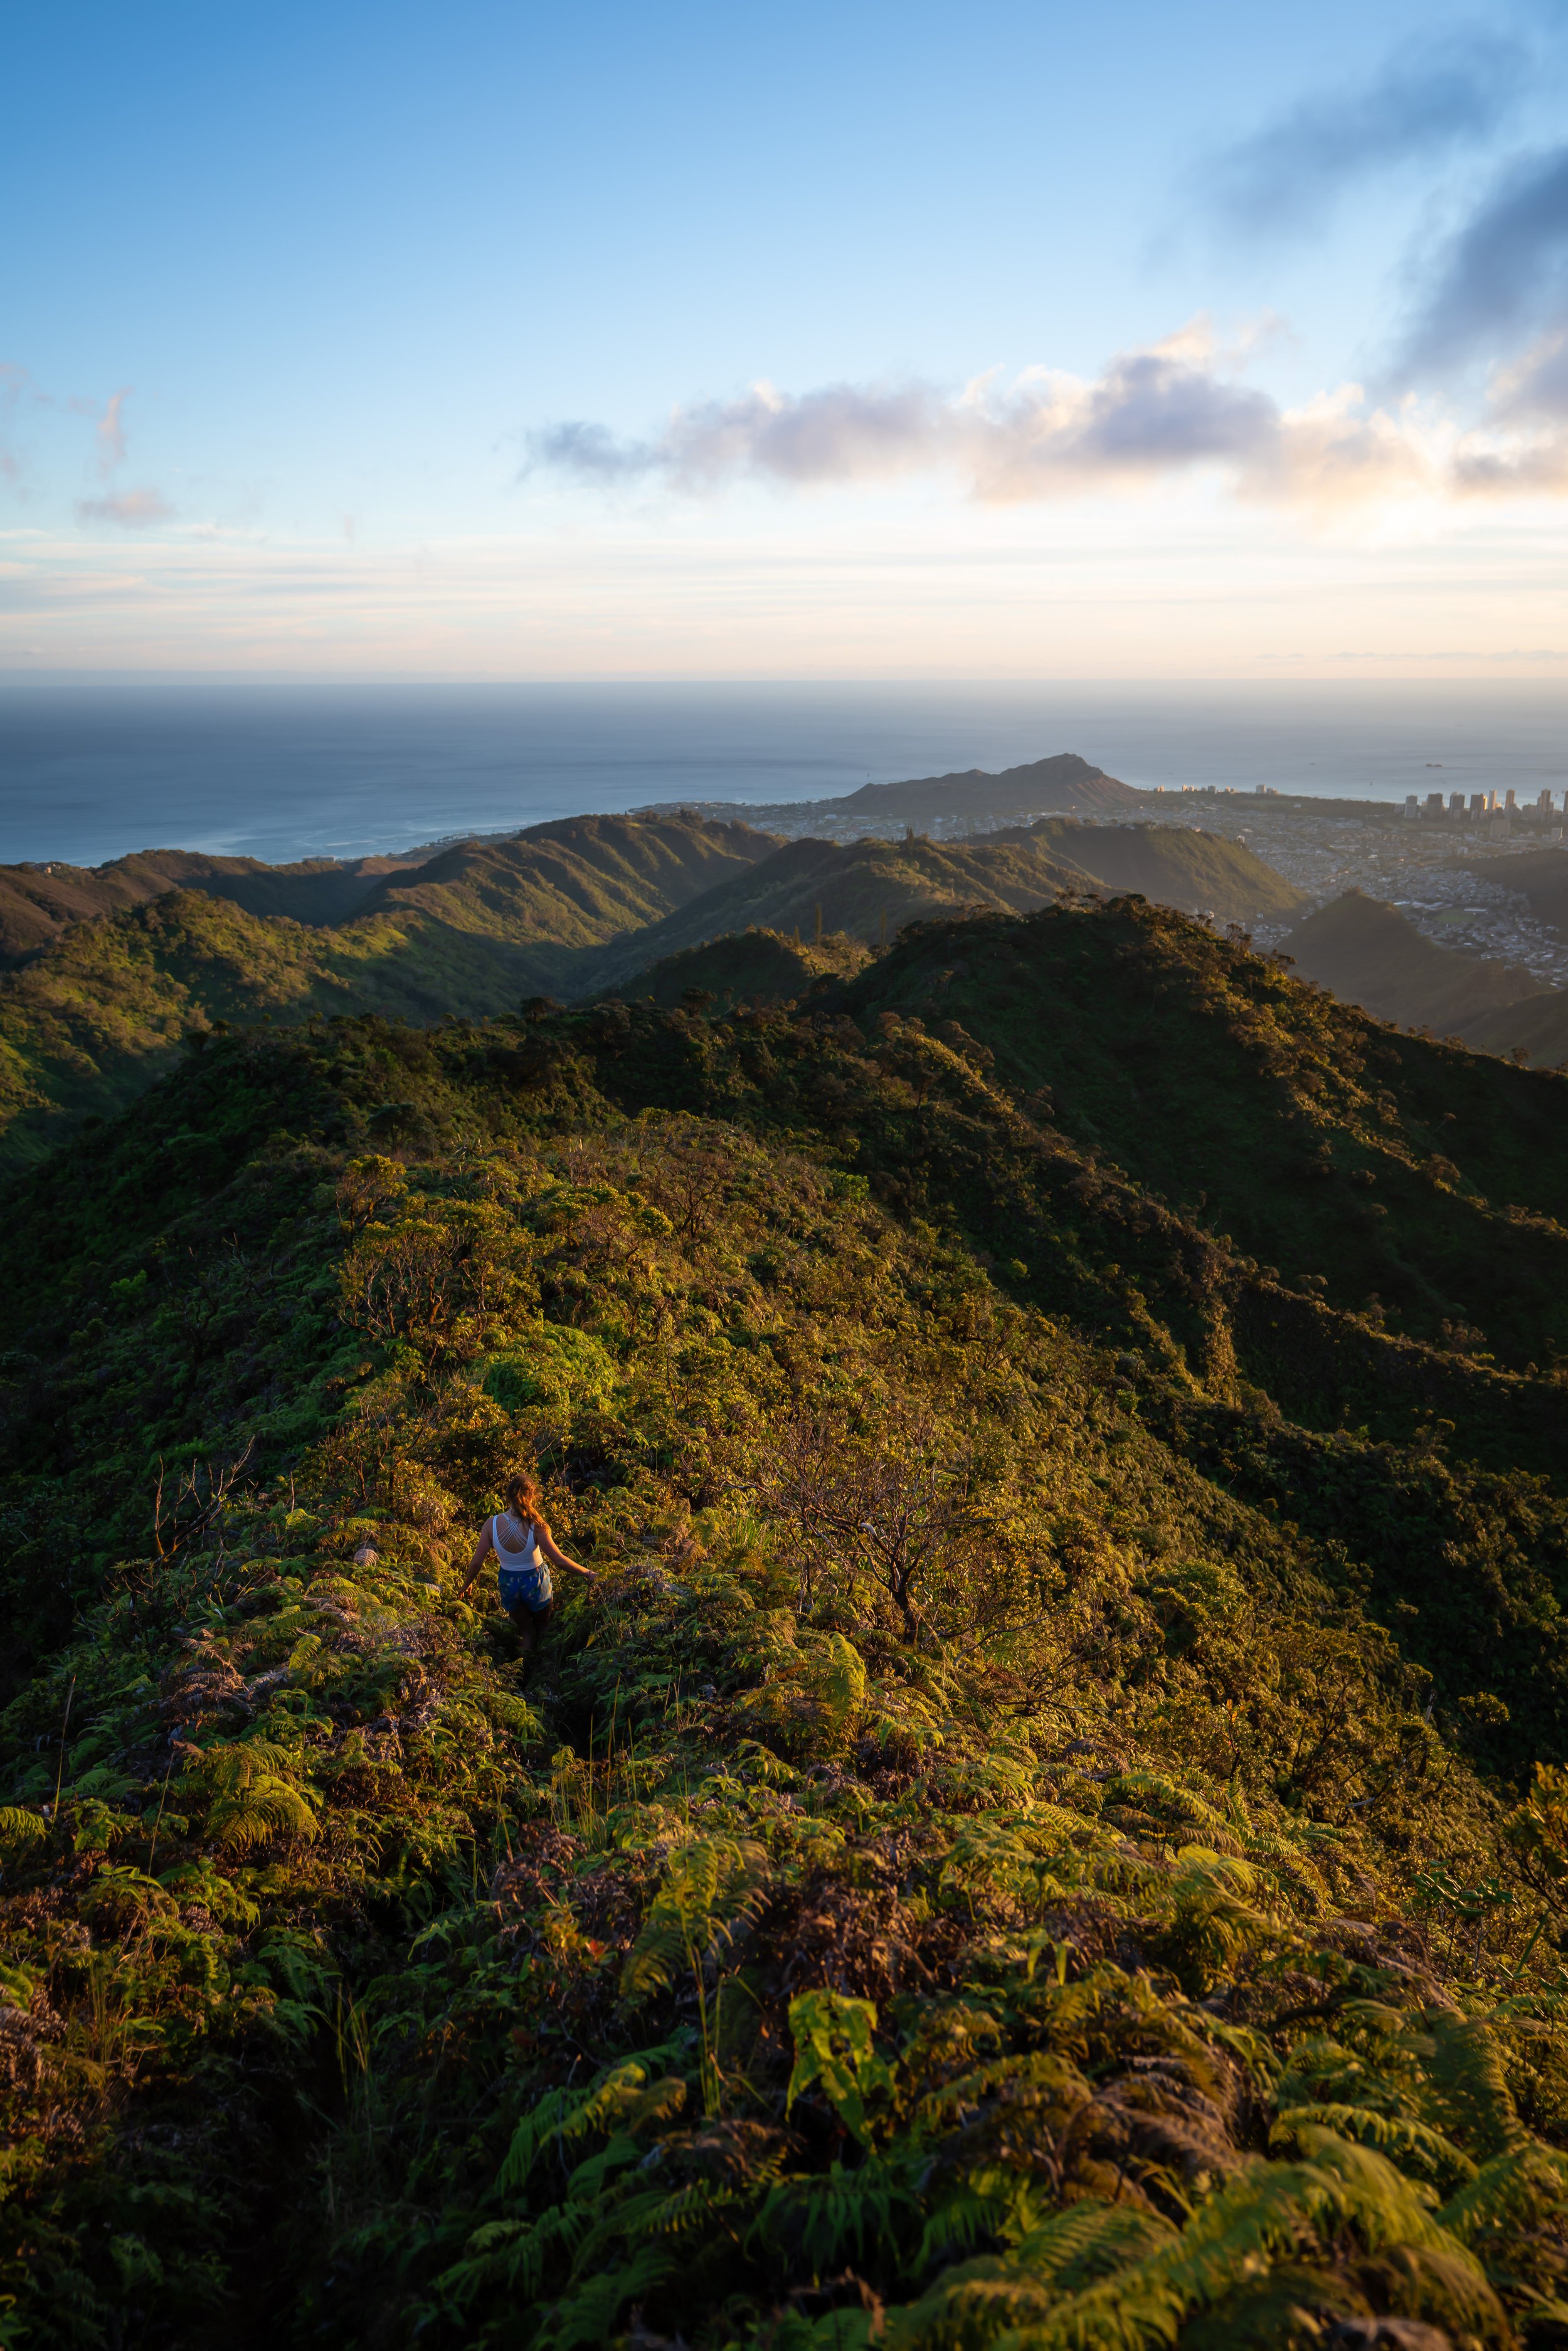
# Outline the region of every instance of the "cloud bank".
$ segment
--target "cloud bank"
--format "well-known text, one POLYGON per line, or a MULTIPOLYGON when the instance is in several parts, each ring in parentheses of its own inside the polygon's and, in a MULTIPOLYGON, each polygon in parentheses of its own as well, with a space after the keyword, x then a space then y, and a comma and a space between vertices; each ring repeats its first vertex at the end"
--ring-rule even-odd
POLYGON ((1425 485, 1431 461, 1406 424, 1383 411, 1370 411, 1354 384, 1293 411, 1238 379, 1246 347, 1221 348, 1202 319, 1156 344, 1116 355, 1092 381, 1049 369, 1030 369, 1009 388, 981 377, 955 398, 920 381, 888 388, 836 384, 792 396, 762 383, 735 399, 678 409, 656 438, 620 441, 598 423, 567 422, 529 436, 528 467, 607 487, 648 481, 681 493, 711 492, 747 479, 794 488, 883 481, 935 469, 956 470, 978 502, 1001 506, 1140 486, 1218 468, 1243 497, 1322 509, 1425 485))

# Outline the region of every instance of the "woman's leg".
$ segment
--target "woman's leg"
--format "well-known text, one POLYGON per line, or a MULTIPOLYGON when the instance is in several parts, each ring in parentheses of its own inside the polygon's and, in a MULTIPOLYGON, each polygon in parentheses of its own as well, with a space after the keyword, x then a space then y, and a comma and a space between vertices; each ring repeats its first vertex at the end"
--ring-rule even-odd
POLYGON ((554 1599, 544 1609, 536 1611, 520 1604, 513 1614, 513 1621, 517 1629, 522 1660, 525 1666, 529 1662, 542 1640, 554 1612, 554 1599))

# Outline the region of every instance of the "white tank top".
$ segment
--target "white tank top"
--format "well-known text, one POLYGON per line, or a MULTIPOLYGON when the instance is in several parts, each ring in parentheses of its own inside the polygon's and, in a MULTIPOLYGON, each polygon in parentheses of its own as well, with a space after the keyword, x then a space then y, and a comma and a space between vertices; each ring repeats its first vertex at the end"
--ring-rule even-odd
MULTIPOLYGON (((533 1522, 526 1527, 523 1549, 514 1550, 503 1543, 500 1531, 503 1520, 499 1515, 491 1520, 491 1536, 499 1568, 504 1571, 514 1573, 538 1570, 540 1564, 533 1522)), ((505 1520, 515 1527, 518 1522, 507 1513, 505 1520)))

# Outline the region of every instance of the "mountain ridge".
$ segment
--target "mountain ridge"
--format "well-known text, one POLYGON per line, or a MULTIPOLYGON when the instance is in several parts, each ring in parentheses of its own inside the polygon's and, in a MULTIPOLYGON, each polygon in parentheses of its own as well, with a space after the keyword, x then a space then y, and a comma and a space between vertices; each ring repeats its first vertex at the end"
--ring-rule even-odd
MULTIPOLYGON (((1568 1486, 1562 1463, 1561 1269, 1568 1081, 1399 1033, 1181 913, 1081 891, 1033 911, 931 918, 788 1007, 596 1002, 413 1028, 371 1013, 194 1040, 132 1108, 1 1186, 11 1276, 1 1290, 0 2022, 11 2154, 0 2218, 0 2310, 53 2351, 204 2351, 287 2337, 398 2351, 690 2343, 695 2351, 1507 2351, 1550 2336, 1567 2282, 1568 1486), (467 1561, 520 1467, 589 1586, 568 1575, 532 1661, 467 1561), (1381 1329, 1362 1281, 1399 1263, 1468 1323, 1419 1337, 1381 1329)), ((247 925, 319 953, 323 940, 192 893, 108 921, 247 925)), ((739 971, 759 933, 694 951, 739 971)))

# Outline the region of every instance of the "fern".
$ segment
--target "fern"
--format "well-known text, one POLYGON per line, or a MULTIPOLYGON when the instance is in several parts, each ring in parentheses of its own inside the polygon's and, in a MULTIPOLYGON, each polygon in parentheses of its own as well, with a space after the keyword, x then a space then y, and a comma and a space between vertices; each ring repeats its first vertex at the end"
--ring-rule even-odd
POLYGON ((212 1794, 206 1831, 213 1842, 225 1850, 243 1852, 277 1838, 296 1838, 308 1843, 318 1834, 314 1794, 298 1787, 292 1776, 299 1761, 291 1750, 261 1739, 216 1746, 207 1750, 181 1784, 205 1788, 212 1794))
POLYGON ((655 2243, 638 2246, 624 2265, 601 2273, 576 2287, 549 2312, 538 2340, 542 2351, 574 2351, 577 2345, 591 2346, 596 2351, 614 2334, 614 2322, 626 2304, 649 2294, 674 2272, 674 2252, 655 2243))
MULTIPOLYGON (((496 2188, 505 2193, 525 2189, 540 2152, 553 2139, 565 2146, 596 2130, 628 2122, 632 2129, 647 2119, 649 2108, 648 2074, 650 2068, 669 2062, 685 2044, 674 2041, 647 2050, 602 2071, 591 2085, 576 2092, 561 2087, 549 2091, 518 2123, 496 2178, 496 2188)), ((662 2105, 669 2103, 669 2085, 658 2084, 662 2105)))
POLYGON ((795 1996, 788 2011, 796 2054, 786 2096, 786 2113, 810 2086, 819 2085, 846 2127, 863 2144, 870 2145, 872 2134, 867 2110, 867 2099, 892 2097, 894 2076, 873 2044, 878 2012, 872 2002, 819 1990, 795 1996))
POLYGON ((1528 2223, 1535 2226, 1568 2211, 1568 2158, 1535 2140, 1513 2147, 1483 2165, 1440 2209, 1437 2217, 1443 2227, 1467 2246, 1475 2247, 1510 2229, 1528 2223))
POLYGON ((1188 2314, 1212 2309, 1281 2257, 1293 2257, 1303 2243, 1332 2242, 1340 2231, 1353 2228, 1372 2253, 1396 2247, 1442 2256, 1451 2293, 1460 2281, 1471 2308, 1489 2310, 1500 2334, 1507 2331, 1483 2273, 1463 2246, 1434 2220, 1419 2189, 1373 2151, 1303 2125, 1299 2135, 1307 2160, 1294 2164, 1254 2162, 1197 2210, 1181 2235, 1143 2262, 1070 2297, 1026 2337, 1030 2351, 1139 2351, 1173 2341, 1188 2314))
POLYGON ((570 2252, 592 2221, 591 2207, 566 2204, 548 2208, 536 2221, 505 2220, 485 2224, 469 2238, 465 2259, 438 2274, 434 2289, 464 2309, 482 2289, 499 2286, 524 2301, 533 2301, 540 2292, 548 2262, 553 2253, 570 2252))
POLYGON ((1437 2097, 1451 2128, 1465 2133, 1483 2162, 1524 2144, 1527 2135, 1520 2122, 1507 2084, 1497 2038, 1484 2019, 1463 2019, 1450 2012, 1429 2016, 1434 2047, 1427 2071, 1437 2097))
POLYGON ((837 1744, 847 1740, 864 1702, 867 1686, 866 1668, 858 1650, 840 1633, 831 1634, 827 1656, 810 1675, 810 1686, 824 1711, 826 1734, 837 1744))
POLYGON ((760 1905, 767 1871, 766 1852, 755 1841, 718 1836, 695 1839, 673 1855, 664 1881, 655 1895, 622 1973, 622 1991, 634 1999, 668 1987, 678 1963, 694 1970, 716 1947, 730 1942, 740 1926, 754 1917, 760 1905))
POLYGON ((1018 2263, 1061 2292, 1074 2292, 1135 2262, 1146 2259, 1174 2241, 1173 2226, 1156 2213, 1129 2205, 1109 2205, 1087 2199, 1052 2215, 1018 2246, 1015 2257, 1018 2263))
POLYGON ((797 2264, 803 2262, 810 2274, 823 2277, 852 2256, 858 2262, 894 2257, 903 2229, 918 2214, 918 2204, 910 2180, 872 2158, 852 2171, 834 2162, 825 2175, 800 2175, 778 2182, 769 2191, 749 2235, 752 2241, 797 2264))
POLYGON ((1369 2108, 1327 2102, 1292 2106, 1280 2111, 1270 2135, 1270 2144, 1294 2141, 1302 2126, 1325 2129, 1377 2149, 1406 2173, 1444 2186, 1467 2181, 1476 2177, 1476 2167, 1465 2154, 1440 2133, 1417 2120, 1388 2116, 1369 2108))
POLYGON ((987 2351, 998 2336, 1019 2335, 1027 2342, 1031 2324, 1046 2319, 1057 2297, 1050 2286, 1008 2261, 989 2255, 948 2270, 917 2304, 889 2313, 883 2338, 890 2351, 987 2351))

